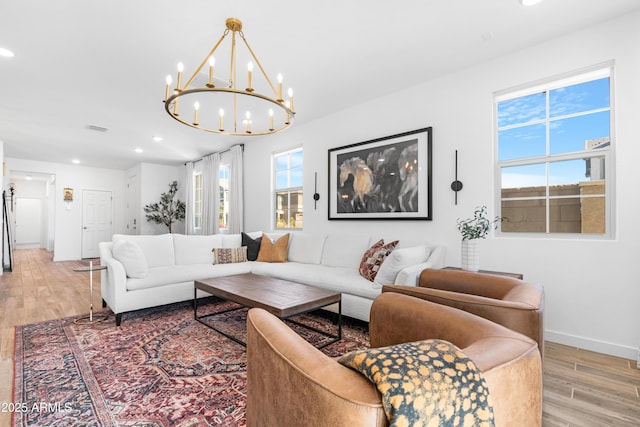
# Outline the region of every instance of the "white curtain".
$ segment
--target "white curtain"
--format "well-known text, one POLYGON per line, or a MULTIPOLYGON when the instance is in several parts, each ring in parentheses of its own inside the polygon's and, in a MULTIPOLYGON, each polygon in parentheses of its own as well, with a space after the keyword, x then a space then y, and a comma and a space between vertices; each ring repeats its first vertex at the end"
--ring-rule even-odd
POLYGON ((218 234, 218 230, 220 193, 219 188, 219 176, 220 156, 219 152, 203 157, 202 210, 202 235, 218 234))
POLYGON ((230 170, 229 213, 229 234, 236 234, 244 231, 243 194, 243 149, 241 145, 236 145, 230 148, 231 160, 230 170))
POLYGON ((193 188, 194 184, 193 180, 194 162, 186 162, 186 180, 185 203, 186 207, 185 224, 185 234, 195 234, 194 225, 193 195, 193 188))

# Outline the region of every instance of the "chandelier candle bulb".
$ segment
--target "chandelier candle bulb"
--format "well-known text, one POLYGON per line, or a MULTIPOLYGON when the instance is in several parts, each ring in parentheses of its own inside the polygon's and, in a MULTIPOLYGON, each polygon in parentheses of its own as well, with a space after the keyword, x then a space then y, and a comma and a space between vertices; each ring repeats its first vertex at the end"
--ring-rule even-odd
POLYGON ((278 91, 277 95, 278 97, 277 101, 279 102, 283 102, 282 91, 282 86, 283 78, 282 74, 279 73, 277 76, 278 86, 278 91))
POLYGON ((252 75, 253 69, 254 67, 253 62, 249 62, 248 65, 248 86, 246 90, 248 92, 253 92, 252 83, 252 75))
POLYGON ((172 78, 169 74, 166 78, 166 92, 165 101, 169 98, 171 90, 170 87, 172 83, 172 78))
POLYGON ((246 114, 246 133, 251 133, 251 115, 249 111, 247 111, 246 114))
POLYGON ((292 112, 294 110, 293 105, 293 92, 292 88, 290 88, 288 89, 289 103, 289 107, 292 112))
POLYGON ((219 111, 220 122, 219 129, 221 132, 224 131, 224 110, 221 108, 219 111))
POLYGON ((207 87, 211 88, 215 87, 213 83, 215 59, 212 55, 209 59, 209 80, 207 86, 207 87))
POLYGON ((199 102, 195 102, 194 107, 194 122, 193 124, 197 126, 198 124, 198 117, 200 105, 199 102))
POLYGON ((178 92, 182 89, 180 89, 182 82, 182 73, 184 69, 184 66, 182 62, 179 62, 177 66, 178 71, 177 82, 176 91, 178 91, 178 92))
POLYGON ((273 109, 269 109, 269 130, 272 131, 274 130, 273 121, 273 116, 274 112, 273 109))

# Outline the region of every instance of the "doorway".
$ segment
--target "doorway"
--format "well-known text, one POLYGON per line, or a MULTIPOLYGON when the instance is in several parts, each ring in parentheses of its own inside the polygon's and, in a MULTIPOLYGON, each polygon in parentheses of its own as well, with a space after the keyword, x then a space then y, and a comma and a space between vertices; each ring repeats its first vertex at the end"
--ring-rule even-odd
POLYGON ((15 249, 33 249, 42 247, 42 200, 38 198, 31 198, 17 197, 15 203, 15 249))
POLYGON ((54 244, 55 216, 54 201, 50 195, 54 192, 56 176, 52 174, 11 170, 9 174, 9 186, 14 189, 14 196, 7 199, 7 205, 8 223, 11 229, 10 233, 12 249, 24 249, 41 248, 53 252, 54 244))

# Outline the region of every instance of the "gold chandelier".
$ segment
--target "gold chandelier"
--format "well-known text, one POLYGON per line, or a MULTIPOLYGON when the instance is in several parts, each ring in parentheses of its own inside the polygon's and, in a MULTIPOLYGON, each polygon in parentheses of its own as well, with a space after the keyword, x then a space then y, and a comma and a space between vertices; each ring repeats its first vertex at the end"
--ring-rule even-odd
POLYGON ((293 90, 288 88, 288 100, 283 99, 283 78, 281 74, 277 74, 277 87, 272 83, 260 62, 249 45, 242 31, 242 22, 235 18, 227 18, 226 23, 226 30, 189 79, 182 85, 184 66, 179 62, 176 86, 172 89, 173 77, 167 76, 164 102, 166 111, 171 117, 188 126, 199 129, 220 134, 242 136, 255 136, 272 134, 288 128, 292 123, 295 114, 293 104, 293 90), (236 64, 241 53, 236 47, 237 34, 242 40, 246 48, 245 56, 249 61, 247 67, 246 88, 238 88, 237 71, 236 64), (220 47, 220 54, 224 49, 223 41, 231 32, 231 43, 227 53, 230 57, 228 79, 221 79, 216 70, 220 69, 214 55, 220 47), (263 78, 253 80, 254 61, 263 78), (204 69, 208 62, 208 69, 204 69))

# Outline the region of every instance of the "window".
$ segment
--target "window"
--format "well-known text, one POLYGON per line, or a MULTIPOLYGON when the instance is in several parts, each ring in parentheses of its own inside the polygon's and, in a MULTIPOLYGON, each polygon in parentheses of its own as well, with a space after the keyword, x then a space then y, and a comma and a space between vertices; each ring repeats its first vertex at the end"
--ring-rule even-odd
MULTIPOLYGON (((218 189, 219 187, 219 205, 218 222, 219 232, 223 233, 227 232, 229 224, 229 198, 230 188, 229 184, 230 168, 230 164, 220 164, 218 172, 219 176, 218 189)), ((193 205, 194 229, 199 233, 203 226, 203 186, 204 180, 202 171, 194 171, 193 176, 193 205)))
POLYGON ((301 229, 303 226, 303 150, 301 148, 276 154, 273 159, 274 168, 275 206, 275 227, 286 229, 301 229))
POLYGON ((502 233, 531 233, 611 236, 612 150, 613 144, 611 128, 613 112, 611 104, 611 65, 520 90, 495 95, 495 115, 497 167, 496 177, 500 191, 500 216, 504 218, 500 228, 502 233))
POLYGON ((229 221, 229 193, 230 185, 229 187, 230 164, 221 164, 219 168, 219 195, 220 199, 219 204, 219 229, 220 233, 225 233, 228 231, 229 221))
POLYGON ((194 224, 194 228, 197 230, 202 228, 202 172, 194 172, 193 177, 194 192, 193 197, 194 224))

